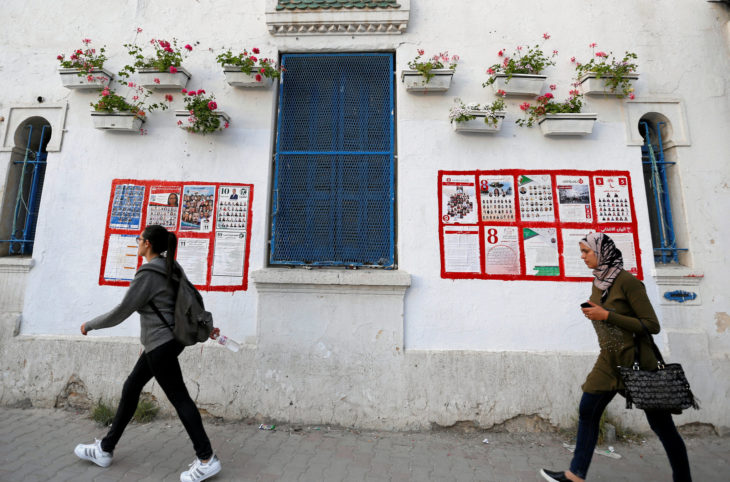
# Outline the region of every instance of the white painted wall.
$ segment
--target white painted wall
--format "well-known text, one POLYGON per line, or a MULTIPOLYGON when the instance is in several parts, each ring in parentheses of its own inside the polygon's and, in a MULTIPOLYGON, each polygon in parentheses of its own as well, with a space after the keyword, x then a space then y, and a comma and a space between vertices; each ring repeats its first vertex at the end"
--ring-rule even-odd
MULTIPOLYGON (((482 352, 486 360, 499 354, 519 364, 539 354, 557 362, 561 357, 597 353, 596 335, 577 310, 591 289, 588 283, 466 280, 441 280, 439 266, 437 171, 483 169, 610 169, 631 171, 645 279, 649 294, 666 328, 659 341, 670 359, 684 362, 705 409, 683 417, 730 427, 724 401, 729 392, 730 329, 721 326, 730 309, 726 291, 729 191, 730 111, 729 8, 719 4, 682 0, 665 5, 649 0, 593 1, 412 2, 409 26, 404 35, 272 37, 265 28, 265 0, 242 3, 228 0, 189 2, 58 2, 4 1, 0 46, 0 116, 14 105, 34 103, 39 94, 49 103, 69 105, 61 151, 49 154, 32 270, 28 273, 21 330, 24 335, 76 336, 80 323, 116 305, 125 288, 97 285, 111 179, 118 178, 254 183, 250 273, 266 268, 272 145, 275 125, 276 90, 245 90, 228 87, 214 57, 224 48, 259 47, 267 57, 287 52, 350 51, 395 51, 398 73, 421 47, 429 54, 445 50, 462 56, 451 88, 446 94, 407 94, 397 76, 397 248, 399 269, 412 275, 401 316, 405 355, 450 350, 482 352), (458 135, 452 131, 447 118, 453 97, 484 103, 493 100, 491 89, 482 89, 486 68, 497 61, 496 51, 539 42, 544 31, 550 33, 545 50, 558 49, 557 65, 546 71, 559 99, 567 95, 573 73, 570 56, 587 61, 591 42, 617 54, 629 49, 638 53, 641 77, 636 85, 637 101, 679 100, 690 141, 675 148, 687 224, 691 265, 680 270, 670 288, 656 283, 666 271, 654 266, 638 145, 631 144, 626 125, 627 104, 612 98, 587 98, 585 111, 600 115, 593 134, 584 138, 544 138, 538 130, 514 126, 522 100, 508 99, 508 117, 502 132, 492 137, 458 135), (90 37, 96 47, 106 44, 110 69, 116 71, 128 61, 121 44, 132 41, 136 27, 144 28, 139 40, 176 37, 184 43, 201 42, 184 64, 193 75, 189 86, 215 93, 220 107, 232 117, 230 130, 201 138, 176 128, 172 111, 150 114, 146 136, 113 134, 92 129, 88 105, 96 95, 62 89, 55 56, 79 46, 81 38, 90 37), (695 306, 660 305, 661 295, 689 274, 705 275, 701 283, 685 288, 701 295, 695 306)), ((291 319, 305 326, 310 320, 297 307, 297 297, 281 296, 276 310, 262 310, 255 282, 246 292, 205 294, 205 299, 224 333, 255 345, 269 320, 262 313, 289 311, 291 319)), ((138 336, 135 316, 122 325, 90 336, 138 336)), ((344 347, 358 334, 358 321, 365 323, 366 313, 338 335, 344 347)), ((547 404, 533 410, 568 421, 568 410, 547 404)), ((339 361, 356 367, 365 362, 342 350, 339 361)), ((296 348, 315 357, 319 340, 296 348)), ((319 409, 314 406, 290 416, 305 420, 319 409)), ((317 386, 289 388, 305 399, 317 386)), ((567 377, 578 385, 590 366, 567 377)), ((10 152, 0 152, 0 166, 6 166, 10 152)), ((451 363, 476 363, 455 355, 451 363)), ((284 338, 288 328, 272 323, 284 338)), ((343 411, 339 424, 353 419, 343 411)), ((177 94, 173 109, 183 104, 177 94)))

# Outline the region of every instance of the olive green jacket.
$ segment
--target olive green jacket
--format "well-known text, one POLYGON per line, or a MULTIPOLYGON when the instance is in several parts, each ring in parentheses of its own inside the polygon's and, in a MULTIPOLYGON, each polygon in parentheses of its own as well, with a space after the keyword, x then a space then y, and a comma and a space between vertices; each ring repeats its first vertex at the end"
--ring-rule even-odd
POLYGON ((660 330, 658 319, 648 298, 643 283, 623 269, 615 280, 609 291, 606 301, 601 305, 600 300, 602 291, 593 284, 590 301, 610 311, 607 321, 592 321, 598 337, 600 353, 594 366, 582 387, 584 392, 595 393, 625 389, 619 374, 618 366, 632 367, 634 359, 634 332, 640 342, 641 355, 640 364, 642 369, 654 369, 657 365, 657 360, 652 350, 651 345, 639 320, 643 322, 650 333, 657 334, 660 330))

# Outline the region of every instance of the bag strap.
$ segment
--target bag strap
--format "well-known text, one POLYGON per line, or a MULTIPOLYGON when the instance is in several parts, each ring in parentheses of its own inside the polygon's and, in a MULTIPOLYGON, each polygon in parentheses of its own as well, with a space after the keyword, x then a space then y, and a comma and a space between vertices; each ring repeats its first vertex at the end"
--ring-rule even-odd
MULTIPOLYGON (((642 326, 649 341, 653 352, 657 360, 657 364, 658 368, 663 369, 665 365, 664 360, 657 346, 654 341, 652 336, 648 329, 640 318, 637 318, 642 326)), ((634 361, 633 370, 639 370, 640 356, 640 343, 635 332, 634 335, 634 361)))
POLYGON ((156 306, 152 300, 151 299, 148 303, 152 308, 153 310, 157 315, 170 330, 174 335, 174 330, 172 325, 170 325, 156 306))

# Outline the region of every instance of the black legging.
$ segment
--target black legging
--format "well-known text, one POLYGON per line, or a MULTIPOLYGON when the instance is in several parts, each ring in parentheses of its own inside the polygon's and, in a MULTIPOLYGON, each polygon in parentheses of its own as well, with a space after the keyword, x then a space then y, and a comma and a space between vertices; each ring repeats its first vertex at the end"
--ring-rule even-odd
POLYGON ((110 429, 107 434, 101 442, 102 450, 112 453, 127 425, 134 415, 143 387, 154 376, 167 397, 174 407, 188 434, 193 443, 197 458, 204 460, 210 458, 213 452, 210 443, 203 426, 201 416, 184 383, 180 366, 177 357, 185 347, 176 341, 172 340, 152 350, 148 353, 143 352, 124 384, 118 408, 110 429))
MULTIPOLYGON (((585 480, 598 438, 600 419, 606 407, 616 394, 616 390, 594 394, 584 392, 579 405, 579 421, 575 452, 570 467, 572 473, 585 480)), ((652 430, 657 434, 666 451, 673 473, 673 481, 678 482, 691 482, 690 468, 686 448, 684 443, 674 424, 671 413, 666 411, 652 411, 646 410, 645 414, 652 430)))

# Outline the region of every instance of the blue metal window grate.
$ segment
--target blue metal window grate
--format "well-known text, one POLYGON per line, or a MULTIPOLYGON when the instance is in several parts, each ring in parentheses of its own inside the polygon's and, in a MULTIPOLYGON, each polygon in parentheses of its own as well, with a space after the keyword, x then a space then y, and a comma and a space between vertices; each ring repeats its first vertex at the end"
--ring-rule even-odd
POLYGON ((661 130, 662 122, 650 125, 647 121, 641 121, 640 125, 644 132, 645 139, 642 148, 642 160, 649 211, 655 262, 664 264, 673 262, 677 264, 679 251, 686 251, 686 248, 677 248, 669 191, 669 186, 666 168, 676 163, 665 160, 661 130), (653 132, 655 139, 651 139, 653 132))
POLYGON ((47 154, 43 148, 50 133, 50 126, 45 125, 41 128, 40 139, 37 150, 31 150, 31 144, 33 136, 33 125, 28 125, 28 140, 22 160, 12 161, 19 169, 17 192, 14 205, 12 227, 10 233, 10 239, 1 239, 0 243, 9 243, 8 254, 32 255, 39 209, 45 174, 47 154))
POLYGON ((283 76, 281 81, 275 164, 270 263, 296 265, 394 267, 394 136, 393 113, 393 54, 287 54, 282 57, 283 76))

